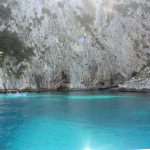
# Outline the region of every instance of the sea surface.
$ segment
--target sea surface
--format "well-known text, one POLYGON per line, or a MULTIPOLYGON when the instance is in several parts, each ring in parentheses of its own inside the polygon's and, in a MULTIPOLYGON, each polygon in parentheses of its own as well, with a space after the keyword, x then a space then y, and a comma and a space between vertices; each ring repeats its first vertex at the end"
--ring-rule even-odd
POLYGON ((102 91, 76 91, 72 92, 59 92, 41 93, 19 94, 0 94, 0 150, 123 150, 150 149, 150 94, 146 93, 126 93, 102 91))

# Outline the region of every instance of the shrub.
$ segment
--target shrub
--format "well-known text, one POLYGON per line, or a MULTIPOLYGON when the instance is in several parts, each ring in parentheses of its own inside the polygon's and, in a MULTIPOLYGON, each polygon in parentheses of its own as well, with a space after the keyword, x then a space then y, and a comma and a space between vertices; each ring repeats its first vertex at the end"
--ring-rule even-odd
POLYGON ((133 71, 131 76, 134 77, 136 77, 138 73, 135 71, 133 71))
POLYGON ((5 7, 2 5, 0 5, 0 19, 5 20, 12 18, 11 17, 11 9, 9 7, 5 7))
POLYGON ((7 56, 11 56, 16 58, 18 62, 20 62, 24 60, 25 60, 29 61, 31 56, 33 56, 34 55, 33 50, 32 48, 29 48, 25 46, 24 42, 20 39, 18 37, 16 33, 15 32, 11 32, 7 30, 5 30, 0 32, 0 50, 3 54, 3 57, 7 56))

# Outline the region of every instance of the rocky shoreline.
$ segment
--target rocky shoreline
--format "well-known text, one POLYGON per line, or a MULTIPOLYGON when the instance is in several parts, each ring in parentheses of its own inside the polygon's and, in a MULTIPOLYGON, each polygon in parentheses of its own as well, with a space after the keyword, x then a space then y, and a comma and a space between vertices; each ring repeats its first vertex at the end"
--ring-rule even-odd
POLYGON ((42 92, 59 91, 76 91, 80 90, 84 91, 91 90, 106 90, 111 91, 128 92, 150 92, 150 68, 149 66, 144 68, 141 71, 135 75, 130 81, 127 81, 122 84, 121 84, 114 86, 107 87, 101 88, 76 88, 68 89, 70 88, 58 89, 52 89, 54 88, 48 89, 45 88, 41 89, 31 89, 33 88, 29 89, 2 89, 0 92, 1 93, 16 93, 17 91, 22 92, 42 92))
POLYGON ((136 89, 138 88, 132 88, 128 87, 128 88, 123 87, 119 87, 113 88, 115 87, 109 87, 111 88, 95 89, 97 88, 93 89, 68 89, 70 90, 66 89, 57 90, 55 89, 41 89, 37 90, 33 89, 27 90, 26 89, 20 90, 2 90, 1 89, 0 94, 11 93, 17 93, 17 91, 20 93, 30 93, 34 92, 41 93, 47 92, 60 91, 87 91, 94 90, 92 91, 96 90, 103 91, 120 92, 137 92, 146 93, 150 93, 150 89, 146 88, 136 89))
POLYGON ((143 92, 150 92, 150 67, 146 67, 138 73, 137 74, 136 76, 131 79, 131 80, 124 83, 125 84, 120 84, 118 87, 120 91, 131 91, 135 92, 134 91, 141 92, 145 91, 143 92))

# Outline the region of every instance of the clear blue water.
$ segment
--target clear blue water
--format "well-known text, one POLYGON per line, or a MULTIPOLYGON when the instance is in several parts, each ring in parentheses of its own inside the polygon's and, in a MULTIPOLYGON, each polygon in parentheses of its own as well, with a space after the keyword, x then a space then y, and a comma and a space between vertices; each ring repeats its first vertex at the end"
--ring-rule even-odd
POLYGON ((24 95, 0 95, 0 150, 119 150, 142 149, 150 148, 150 94, 128 93, 89 91, 83 91, 81 92, 63 92, 39 93, 35 93, 24 95))

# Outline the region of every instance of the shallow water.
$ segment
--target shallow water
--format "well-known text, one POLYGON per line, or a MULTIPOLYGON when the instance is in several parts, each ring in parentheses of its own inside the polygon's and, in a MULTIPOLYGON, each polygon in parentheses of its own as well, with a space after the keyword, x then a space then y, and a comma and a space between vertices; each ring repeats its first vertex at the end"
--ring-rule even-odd
POLYGON ((39 93, 35 93, 24 95, 4 95, 6 94, 0 95, 0 150, 118 150, 143 149, 150 148, 150 94, 108 92, 92 91, 83 91, 81 92, 63 92, 39 93))

